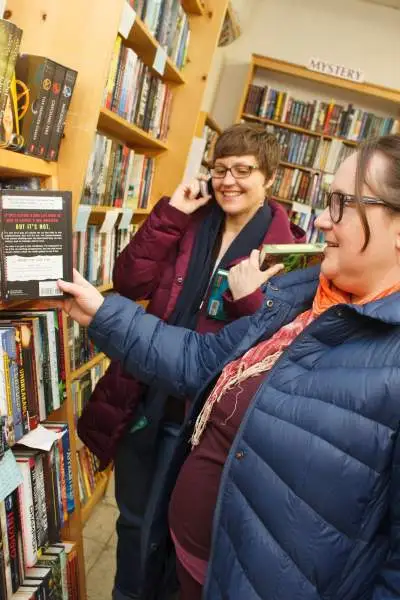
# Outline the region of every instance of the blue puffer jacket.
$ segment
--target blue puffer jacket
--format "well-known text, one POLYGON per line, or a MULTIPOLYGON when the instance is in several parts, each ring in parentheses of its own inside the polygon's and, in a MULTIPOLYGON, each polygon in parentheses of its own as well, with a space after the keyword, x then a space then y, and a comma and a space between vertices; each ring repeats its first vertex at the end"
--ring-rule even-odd
MULTIPOLYGON (((204 595, 205 600, 387 600, 400 597, 400 445, 398 441, 400 414, 400 293, 362 307, 341 305, 332 308, 311 324, 284 353, 254 397, 235 440, 224 469, 214 520, 212 552, 204 595)), ((317 282, 317 272, 312 269, 277 278, 269 285, 265 306, 252 317, 246 317, 226 327, 217 335, 203 335, 166 325, 126 299, 114 296, 107 298, 90 327, 90 333, 96 343, 113 358, 124 361, 124 368, 148 383, 156 381, 176 395, 195 397, 176 455, 177 469, 184 458, 193 420, 223 366, 277 330, 311 305, 317 282)))

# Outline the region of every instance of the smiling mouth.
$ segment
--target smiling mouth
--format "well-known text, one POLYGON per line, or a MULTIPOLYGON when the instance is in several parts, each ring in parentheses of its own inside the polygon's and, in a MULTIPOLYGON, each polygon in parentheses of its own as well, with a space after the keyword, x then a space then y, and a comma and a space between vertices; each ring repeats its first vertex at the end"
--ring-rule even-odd
POLYGON ((336 243, 331 242, 327 241, 325 241, 327 249, 328 248, 334 248, 338 247, 338 244, 336 243))

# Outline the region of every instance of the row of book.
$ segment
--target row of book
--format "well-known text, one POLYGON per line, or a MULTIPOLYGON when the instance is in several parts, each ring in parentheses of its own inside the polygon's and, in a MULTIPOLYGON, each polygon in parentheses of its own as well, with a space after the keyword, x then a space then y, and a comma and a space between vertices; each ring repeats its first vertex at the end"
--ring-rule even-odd
POLYGON ((318 171, 314 173, 302 170, 279 166, 277 172, 271 191, 272 195, 282 200, 291 201, 295 201, 315 207, 324 207, 325 192, 327 189, 328 181, 326 176, 318 171))
POLYGON ((8 590, 12 589, 11 570, 5 563, 5 545, 0 550, 0 560, 3 564, 3 578, 0 582, 0 587, 1 598, 5 600, 45 600, 49 599, 60 600, 80 600, 78 588, 78 560, 75 544, 70 542, 61 541, 56 544, 50 546, 45 550, 39 564, 34 567, 26 568, 21 576, 21 583, 14 594, 8 590))
POLYGON ((27 433, 33 429, 53 411, 59 408, 66 398, 66 374, 64 348, 64 330, 61 312, 56 310, 36 311, 26 312, 2 312, 0 323, 0 413, 5 419, 6 440, 10 447, 17 442, 27 433))
POLYGON ((79 493, 80 501, 82 506, 86 504, 93 494, 97 486, 101 481, 102 479, 107 478, 106 474, 99 471, 99 462, 97 458, 86 446, 82 446, 77 452, 78 475, 79 493))
POLYGON ((92 284, 98 286, 111 283, 113 269, 116 258, 130 241, 137 227, 132 224, 126 229, 120 229, 115 227, 109 232, 102 232, 102 226, 96 225, 88 225, 86 231, 74 233, 74 253, 73 260, 78 271, 92 284))
POLYGON ((294 202, 293 203, 289 212, 290 221, 301 227, 306 233, 306 238, 308 243, 324 242, 324 234, 315 227, 315 221, 316 219, 323 209, 315 209, 310 206, 294 202))
POLYGON ((374 114, 356 107, 352 104, 345 105, 337 104, 334 100, 326 102, 315 99, 311 102, 293 98, 288 92, 274 89, 268 86, 262 86, 250 84, 244 110, 245 113, 307 129, 322 135, 340 137, 354 141, 360 141, 371 137, 399 132, 400 121, 392 117, 380 117, 374 114))
POLYGON ((85 372, 80 378, 73 381, 71 385, 71 393, 74 409, 74 415, 76 420, 80 417, 84 408, 88 402, 93 391, 98 381, 104 374, 110 362, 108 358, 104 356, 104 359, 85 372))
POLYGON ((122 39, 119 35, 116 40, 107 82, 104 93, 103 103, 106 108, 116 113, 129 122, 136 125, 156 138, 162 140, 167 138, 170 117, 172 106, 172 91, 149 67, 144 64, 133 50, 122 45, 122 39))
POLYGON ((267 125, 267 130, 276 135, 281 149, 281 161, 316 169, 331 173, 335 172, 343 161, 354 152, 354 147, 338 139, 327 140, 317 137, 299 133, 293 132, 278 126, 267 125))
POLYGON ((333 139, 335 140, 322 140, 318 148, 314 161, 313 167, 330 174, 335 173, 343 161, 356 151, 355 149, 339 140, 333 139))
POLYGON ((73 371, 79 368, 87 362, 94 358, 100 351, 89 337, 87 328, 81 326, 75 321, 69 318, 67 319, 68 335, 68 347, 71 371, 73 371))
POLYGON ((155 160, 139 153, 116 141, 97 133, 95 137, 82 192, 81 203, 94 205, 133 208, 146 208, 150 197, 155 165, 155 160))
MULTIPOLYGON (((11 449, 4 443, 4 453, 0 462, 1 475, 4 479, 2 484, 9 488, 0 504, 0 582, 1 598, 8 599, 15 598, 12 594, 19 593, 20 588, 31 585, 25 583, 25 579, 30 578, 32 568, 49 567, 51 576, 54 580, 53 587, 57 590, 55 598, 74 598, 69 594, 66 576, 67 564, 65 549, 60 542, 62 528, 75 508, 68 424, 64 423, 48 422, 40 426, 43 430, 52 434, 51 443, 48 451, 31 449, 32 440, 23 439, 11 449), (13 462, 19 475, 17 479, 6 481, 13 469, 13 462)), ((54 597, 38 594, 37 598, 54 597)), ((71 582, 71 589, 76 586, 76 582, 71 582)), ((38 589, 43 584, 37 582, 38 589)))
POLYGON ((129 3, 143 21, 173 62, 177 65, 179 69, 185 65, 187 57, 187 51, 190 39, 190 31, 188 18, 181 5, 180 0, 129 0, 129 3))
POLYGON ((19 150, 22 146, 22 140, 19 139, 18 132, 18 116, 14 104, 16 93, 15 72, 15 66, 19 52, 22 35, 22 30, 8 21, 0 18, 0 136, 1 146, 6 146, 19 150))
POLYGON ((77 77, 77 72, 46 57, 27 54, 19 55, 23 31, 7 20, 0 20, 0 138, 1 146, 17 150, 52 161, 57 160, 66 117, 77 77))
POLYGON ((204 137, 206 141, 205 152, 204 150, 203 160, 205 163, 210 164, 213 158, 213 155, 215 143, 218 137, 218 133, 208 125, 205 125, 203 133, 203 137, 204 137))
POLYGON ((17 58, 15 70, 17 80, 22 82, 26 89, 26 103, 24 115, 20 124, 20 135, 22 136, 26 153, 32 155, 52 161, 57 161, 60 145, 63 134, 66 117, 71 100, 77 77, 77 72, 46 57, 24 54, 17 58))

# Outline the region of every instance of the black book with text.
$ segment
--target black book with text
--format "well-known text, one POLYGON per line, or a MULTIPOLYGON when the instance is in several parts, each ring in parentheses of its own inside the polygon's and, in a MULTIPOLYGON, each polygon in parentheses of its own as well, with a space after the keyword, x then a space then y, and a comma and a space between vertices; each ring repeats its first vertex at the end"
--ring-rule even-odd
POLYGON ((72 221, 71 192, 38 190, 32 191, 0 190, 0 246, 1 300, 6 301, 48 299, 62 296, 56 282, 61 278, 72 282, 72 221))

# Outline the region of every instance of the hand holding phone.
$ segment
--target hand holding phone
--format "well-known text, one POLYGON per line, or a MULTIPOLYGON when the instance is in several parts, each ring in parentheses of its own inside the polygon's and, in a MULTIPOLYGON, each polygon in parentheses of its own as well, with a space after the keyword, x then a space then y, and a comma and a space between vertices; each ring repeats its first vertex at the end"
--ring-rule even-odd
POLYGON ((207 203, 208 203, 212 196, 209 191, 208 181, 202 175, 188 184, 181 183, 177 188, 171 198, 170 205, 187 214, 191 214, 207 203))

